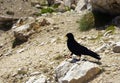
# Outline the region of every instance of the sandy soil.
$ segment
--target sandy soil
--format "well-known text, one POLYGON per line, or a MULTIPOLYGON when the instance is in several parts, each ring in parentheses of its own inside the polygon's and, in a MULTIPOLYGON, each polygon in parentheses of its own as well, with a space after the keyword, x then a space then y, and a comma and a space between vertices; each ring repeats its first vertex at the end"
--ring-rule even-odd
MULTIPOLYGON (((112 43, 117 42, 120 40, 120 29, 118 28, 117 27, 114 34, 109 34, 108 36, 99 38, 100 39, 94 40, 93 38, 97 37, 99 33, 100 33, 104 34, 105 30, 98 31, 98 30, 93 29, 89 31, 85 32, 80 32, 79 27, 78 29, 79 25, 77 22, 80 18, 81 14, 77 14, 73 12, 67 12, 62 14, 61 13, 45 16, 41 16, 45 18, 50 18, 54 20, 54 24, 48 26, 40 27, 41 31, 38 33, 36 33, 30 37, 28 41, 21 45, 13 49, 12 48, 11 49, 14 38, 13 39, 13 34, 11 30, 7 31, 0 31, 0 83, 24 83, 31 77, 31 73, 38 72, 47 76, 50 80, 54 80, 54 69, 59 65, 59 63, 65 60, 64 56, 69 54, 70 53, 66 46, 66 36, 65 38, 66 33, 71 32, 75 35, 76 40, 82 44, 83 45, 94 51, 98 48, 105 44, 108 46, 102 51, 98 52, 102 59, 101 62, 103 64, 99 65, 103 68, 104 71, 93 80, 89 83, 119 83, 120 79, 120 62, 119 64, 120 59, 120 55, 119 53, 115 53, 111 50, 113 49, 112 43), (21 69, 24 69, 25 73, 26 74, 21 76, 18 72, 21 69)), ((16 12, 18 12, 13 16, 22 16, 22 15, 26 16, 31 13, 34 10, 28 10, 29 6, 22 6, 22 7, 27 9, 23 9, 22 8, 23 12, 15 9, 18 7, 13 6, 13 3, 7 3, 11 1, 9 0, 5 0, 4 4, 1 6, 1 9, 6 10, 16 10, 16 12), (6 5, 5 4, 8 4, 8 7, 5 9, 2 7, 6 5), (25 13, 23 11, 29 11, 30 13, 25 13), (10 6, 12 7, 10 9, 9 5, 10 6)), ((1 13, 3 15, 5 11, 0 11, 0 15, 1 13)), ((18 0, 13 0, 17 3, 19 3, 18 0)), ((88 59, 93 60, 95 60, 89 57, 88 59)), ((22 4, 18 4, 19 7, 22 4)), ((25 4, 29 4, 27 3, 22 3, 25 4)), ((23 2, 22 0, 20 1, 23 2)), ((52 82, 55 83, 54 81, 52 82)))

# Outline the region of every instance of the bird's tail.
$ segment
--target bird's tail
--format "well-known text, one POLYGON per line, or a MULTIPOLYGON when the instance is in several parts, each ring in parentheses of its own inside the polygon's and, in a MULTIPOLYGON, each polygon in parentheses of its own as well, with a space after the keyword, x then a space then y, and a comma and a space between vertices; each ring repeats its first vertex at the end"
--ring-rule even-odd
POLYGON ((95 58, 99 60, 101 59, 99 55, 98 54, 94 52, 89 50, 89 54, 90 56, 95 58))

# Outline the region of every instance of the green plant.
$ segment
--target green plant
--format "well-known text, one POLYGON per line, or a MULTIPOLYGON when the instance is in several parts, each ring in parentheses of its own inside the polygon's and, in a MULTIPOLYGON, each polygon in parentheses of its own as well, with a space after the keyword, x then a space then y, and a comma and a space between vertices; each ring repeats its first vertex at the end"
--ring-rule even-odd
POLYGON ((98 33, 97 37, 92 40, 98 40, 102 37, 110 33, 113 34, 115 31, 115 26, 111 25, 106 28, 104 33, 98 32, 98 33))
POLYGON ((51 13, 54 12, 53 8, 49 7, 41 9, 41 14, 47 13, 51 13))
POLYGON ((95 39, 94 37, 92 40, 100 40, 100 39, 103 35, 103 33, 99 32, 98 33, 98 34, 95 39))
POLYGON ((55 8, 58 8, 59 4, 55 4, 51 7, 55 8))
POLYGON ((66 11, 70 11, 70 7, 66 6, 65 9, 66 11))
POLYGON ((79 27, 81 31, 85 31, 89 30, 94 27, 95 22, 94 21, 94 17, 92 12, 87 12, 89 13, 84 14, 81 18, 79 22, 79 27))
POLYGON ((110 31, 112 34, 115 32, 115 26, 111 25, 112 26, 108 26, 105 31, 106 32, 110 31))

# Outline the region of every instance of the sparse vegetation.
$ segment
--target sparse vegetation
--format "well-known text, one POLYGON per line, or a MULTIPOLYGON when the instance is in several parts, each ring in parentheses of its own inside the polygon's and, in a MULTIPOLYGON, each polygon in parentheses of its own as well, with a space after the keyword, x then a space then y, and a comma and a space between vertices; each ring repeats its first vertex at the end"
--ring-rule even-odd
POLYGON ((115 26, 111 25, 107 27, 103 33, 99 32, 98 33, 97 37, 92 40, 98 40, 102 37, 110 33, 113 34, 114 34, 115 30, 115 26))
MULTIPOLYGON (((76 39, 78 42, 99 54, 103 60, 99 61, 103 64, 98 64, 96 60, 92 59, 92 58, 88 56, 86 60, 99 65, 103 70, 101 71, 102 73, 92 80, 89 82, 94 83, 99 81, 103 83, 109 82, 113 82, 115 83, 119 82, 120 74, 119 76, 120 70, 119 72, 120 66, 119 68, 120 63, 118 63, 120 58, 119 53, 114 53, 113 49, 115 48, 114 44, 116 44, 120 39, 120 30, 119 26, 114 26, 109 22, 109 24, 107 25, 102 25, 105 20, 105 18, 101 15, 99 15, 100 21, 95 22, 95 24, 97 23, 101 26, 98 26, 99 30, 95 30, 95 29, 89 31, 85 31, 94 27, 94 18, 89 18, 88 12, 86 15, 86 19, 84 15, 83 18, 80 26, 83 26, 78 28, 78 24, 81 21, 77 19, 79 19, 83 13, 79 14, 74 12, 74 9, 73 11, 69 11, 70 9, 66 7, 66 9, 64 6, 54 5, 47 7, 47 3, 39 4, 32 6, 31 7, 31 2, 32 0, 18 0, 14 1, 14 0, 9 3, 5 3, 11 0, 0 0, 1 3, 3 3, 1 10, 1 15, 4 15, 4 12, 8 11, 10 8, 14 10, 14 14, 13 18, 16 17, 23 17, 23 21, 22 25, 27 25, 35 22, 40 26, 33 25, 33 27, 31 24, 29 29, 25 30, 25 34, 24 32, 22 33, 26 35, 26 31, 27 33, 28 34, 32 32, 34 33, 32 35, 30 34, 27 42, 14 38, 19 38, 14 35, 14 30, 18 30, 21 24, 11 21, 7 23, 5 21, 5 25, 1 24, 2 25, 3 25, 0 29, 0 66, 0 83, 25 83, 30 82, 31 78, 33 79, 32 81, 36 82, 40 77, 44 77, 44 74, 47 82, 51 83, 55 83, 56 81, 55 70, 58 66, 60 64, 64 62, 62 61, 68 61, 68 64, 72 59, 71 57, 69 60, 67 56, 70 54, 69 48, 68 50, 65 35, 70 32, 74 34, 76 39), (77 29, 81 29, 82 27, 85 32, 81 32, 77 29), (41 24, 41 22, 44 22, 43 19, 47 20, 47 22, 41 24), (50 13, 52 13, 50 9, 53 9, 53 14, 50 13), (47 23, 48 26, 43 26, 47 23), (42 14, 40 10, 44 11, 42 14), (32 18, 28 16, 30 16, 35 16, 32 18), (92 27, 90 27, 89 23, 90 25, 91 23, 92 27), (100 30, 101 27, 104 30, 100 30), (16 10, 16 9, 20 9, 21 10, 16 10), (16 27, 12 27, 12 25, 14 26, 16 27), (77 20, 78 23, 76 23, 77 20), (12 47, 13 44, 13 49, 12 47)), ((111 21, 108 19, 106 22, 111 21)), ((76 64, 80 64, 79 62, 75 63, 76 64)), ((9 15, 10 18, 13 15, 9 15)), ((19 37, 20 39, 24 37, 23 35, 23 37, 19 37)), ((107 19, 109 17, 106 15, 107 19)), ((44 0, 40 0, 38 1, 42 1, 44 0)), ((74 66, 74 63, 69 63, 73 64, 74 66)), ((96 24, 95 27, 96 29, 96 24)))
POLYGON ((92 12, 87 12, 89 13, 84 14, 80 20, 79 23, 80 26, 79 27, 81 31, 85 31, 89 30, 94 27, 94 17, 92 12))
POLYGON ((55 4, 51 7, 55 8, 58 8, 59 4, 55 4))
POLYGON ((71 10, 67 5, 65 8, 66 11, 70 11, 71 10))
POLYGON ((110 31, 112 34, 115 32, 115 26, 111 25, 112 26, 109 26, 106 28, 106 32, 110 31))
POLYGON ((98 34, 96 38, 93 38, 93 40, 99 40, 103 35, 103 33, 99 32, 98 33, 98 34))
POLYGON ((63 58, 63 56, 59 55, 58 55, 54 57, 54 60, 59 60, 63 58))
POLYGON ((41 14, 47 13, 51 13, 54 12, 53 8, 49 7, 41 9, 41 14))

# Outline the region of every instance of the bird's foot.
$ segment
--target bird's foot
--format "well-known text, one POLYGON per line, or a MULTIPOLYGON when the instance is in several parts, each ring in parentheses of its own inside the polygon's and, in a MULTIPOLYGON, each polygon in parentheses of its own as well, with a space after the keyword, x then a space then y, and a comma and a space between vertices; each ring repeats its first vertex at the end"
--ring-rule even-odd
POLYGON ((88 61, 85 59, 81 59, 81 61, 88 61))
POLYGON ((74 58, 69 62, 71 63, 75 63, 79 61, 80 61, 80 59, 76 59, 74 58))
POLYGON ((70 55, 65 55, 65 58, 70 59, 68 58, 72 58, 72 56, 70 55))

